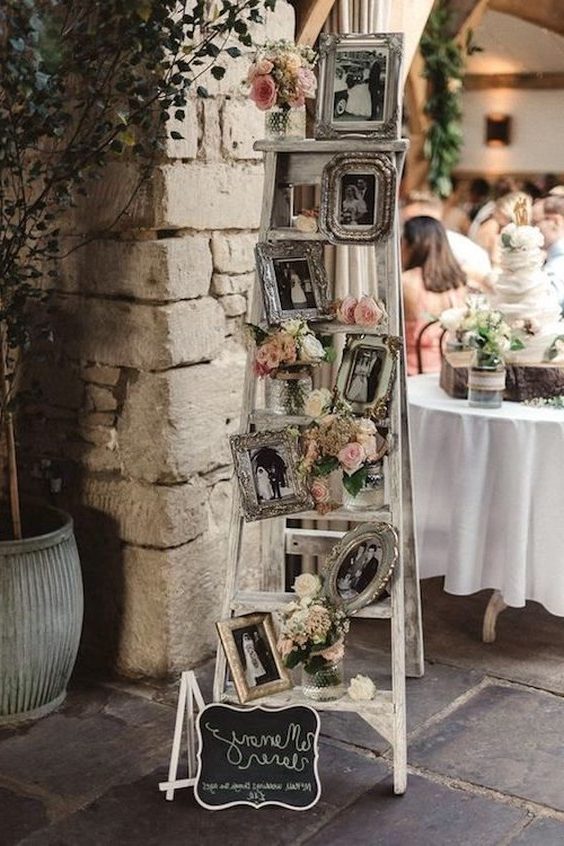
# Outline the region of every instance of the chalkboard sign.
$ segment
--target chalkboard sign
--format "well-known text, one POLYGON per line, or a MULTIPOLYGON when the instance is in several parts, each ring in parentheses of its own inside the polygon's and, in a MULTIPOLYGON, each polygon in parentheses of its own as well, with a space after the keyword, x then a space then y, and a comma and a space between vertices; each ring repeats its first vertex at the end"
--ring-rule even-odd
POLYGON ((258 808, 271 804, 298 810, 308 810, 319 800, 321 789, 317 771, 319 720, 318 713, 308 706, 291 706, 280 708, 253 707, 243 709, 223 704, 210 704, 199 713, 197 725, 199 739, 198 770, 194 791, 197 801, 206 808, 214 810, 244 804, 258 808))

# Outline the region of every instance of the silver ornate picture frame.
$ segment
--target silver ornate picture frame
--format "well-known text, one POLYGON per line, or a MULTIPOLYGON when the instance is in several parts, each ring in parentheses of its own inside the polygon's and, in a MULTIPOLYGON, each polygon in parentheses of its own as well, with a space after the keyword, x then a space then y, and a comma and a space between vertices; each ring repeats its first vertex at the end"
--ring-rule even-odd
POLYGON ((392 156, 386 153, 357 152, 337 154, 329 161, 322 172, 319 228, 332 244, 359 244, 376 243, 389 237, 392 233, 396 195, 397 173, 392 156))
POLYGON ((292 684, 288 673, 277 650, 276 639, 271 613, 255 613, 232 618, 215 623, 224 651, 239 701, 243 704, 249 701, 274 694, 291 688, 292 684))
POLYGON ((313 501, 308 489, 306 478, 298 472, 299 453, 297 437, 286 429, 277 431, 264 431, 230 436, 230 443, 240 490, 243 515, 247 522, 271 517, 275 517, 312 509, 313 501))
POLYGON ((319 54, 320 58, 319 91, 314 134, 316 138, 335 138, 344 136, 371 137, 389 140, 399 138, 401 130, 401 110, 400 93, 401 69, 403 58, 403 33, 387 33, 383 34, 324 34, 320 35, 319 54))
POLYGON ((328 556, 325 568, 325 591, 330 600, 345 610, 347 614, 352 614, 374 601, 383 593, 390 581, 399 556, 399 547, 398 534, 393 526, 384 522, 364 524, 349 532, 339 541, 328 556))
POLYGON ((260 242, 255 249, 257 273, 262 292, 267 321, 270 326, 287 319, 298 317, 311 321, 328 319, 328 280, 323 258, 323 245, 319 243, 311 243, 296 241, 280 241, 276 242, 260 242))
POLYGON ((354 413, 369 417, 375 420, 382 420, 386 418, 396 372, 397 362, 403 345, 401 338, 389 335, 369 336, 347 335, 345 348, 337 375, 335 391, 336 395, 350 404, 354 413))

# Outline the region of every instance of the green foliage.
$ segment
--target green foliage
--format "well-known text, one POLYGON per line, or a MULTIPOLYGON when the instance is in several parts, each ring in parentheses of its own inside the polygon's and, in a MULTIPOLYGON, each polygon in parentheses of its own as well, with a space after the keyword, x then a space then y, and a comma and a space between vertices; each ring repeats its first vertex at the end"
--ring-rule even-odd
POLYGON ((452 191, 451 173, 459 160, 463 138, 460 126, 462 117, 461 94, 465 63, 465 54, 475 52, 480 49, 472 45, 470 32, 464 49, 452 38, 445 36, 450 21, 451 11, 443 0, 430 15, 420 42, 420 47, 424 62, 424 76, 430 83, 430 94, 425 107, 425 113, 430 119, 431 123, 425 140, 424 153, 429 162, 429 184, 434 193, 441 197, 448 197, 452 191))
POLYGON ((343 485, 349 494, 354 497, 358 495, 366 480, 368 469, 365 465, 354 473, 350 475, 343 473, 343 485))
MULTIPOLYGON (((191 88, 202 98, 209 94, 197 81, 209 71, 216 80, 224 75, 224 62, 241 54, 233 41, 252 46, 249 24, 260 21, 262 9, 273 8, 276 0, 219 0, 213 4, 199 0, 26 0, 3 0, 0 11, 0 318, 10 350, 26 349, 31 337, 29 301, 41 300, 57 272, 55 260, 60 254, 59 223, 62 213, 76 205, 108 163, 119 158, 134 163, 140 179, 118 216, 124 213, 161 154, 170 117, 182 122, 191 88)), ((172 130, 171 137, 179 139, 182 133, 172 130)))

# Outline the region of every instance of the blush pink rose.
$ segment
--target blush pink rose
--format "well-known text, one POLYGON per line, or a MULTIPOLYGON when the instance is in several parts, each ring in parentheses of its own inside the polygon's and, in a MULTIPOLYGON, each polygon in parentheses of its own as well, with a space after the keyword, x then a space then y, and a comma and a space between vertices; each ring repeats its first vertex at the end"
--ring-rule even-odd
POLYGON ((317 654, 332 663, 336 663, 342 660, 344 653, 344 644, 343 640, 339 640, 317 654))
POLYGON ((367 326, 372 326, 378 324, 382 318, 383 314, 381 309, 373 298, 369 296, 362 296, 354 310, 354 320, 358 325, 367 326))
POLYGON ((292 651, 294 647, 294 642, 290 639, 281 637, 278 641, 277 646, 278 650, 280 654, 283 659, 287 657, 292 651))
POLYGON ((356 298, 351 296, 346 296, 339 304, 337 310, 337 318, 340 322, 351 325, 355 323, 355 310, 358 303, 356 298))
POLYGON ((330 495, 328 486, 322 481, 316 478, 311 485, 310 491, 315 503, 324 503, 328 502, 330 495))
POLYGON ((315 96, 317 87, 317 80, 313 71, 308 68, 301 67, 298 72, 298 83, 303 93, 304 97, 308 98, 312 98, 315 96))
POLYGON ((302 90, 300 88, 296 91, 295 95, 288 100, 289 104, 292 108, 302 108, 305 104, 305 96, 302 90))
POLYGON ((266 369, 267 373, 277 368, 280 364, 280 350, 275 345, 267 343, 261 346, 256 350, 255 361, 258 366, 266 369))
POLYGON ((247 77, 249 82, 252 82, 257 76, 269 74, 272 70, 274 66, 270 60, 266 59, 262 59, 257 62, 253 63, 249 68, 247 77))
POLYGON ((275 105, 277 97, 277 91, 275 83, 271 76, 267 75, 260 75, 255 77, 251 84, 251 88, 249 96, 254 102, 259 110, 266 111, 270 109, 275 105))
POLYGON ((354 442, 350 442, 341 449, 337 457, 339 462, 347 474, 351 475, 357 471, 363 464, 366 459, 366 455, 363 447, 361 444, 354 442))

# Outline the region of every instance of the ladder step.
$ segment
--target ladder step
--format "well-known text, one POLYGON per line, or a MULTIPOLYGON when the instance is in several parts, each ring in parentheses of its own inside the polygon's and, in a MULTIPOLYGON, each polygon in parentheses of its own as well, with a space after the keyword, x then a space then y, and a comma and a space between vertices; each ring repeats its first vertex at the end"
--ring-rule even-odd
POLYGON ((306 555, 326 555, 340 539, 344 536, 345 532, 326 529, 300 529, 287 527, 285 530, 285 550, 287 554, 306 555))
POLYGON ((352 510, 341 508, 327 512, 329 513, 321 515, 315 510, 300 512, 294 514, 288 515, 291 519, 295 519, 325 521, 340 521, 356 523, 361 523, 385 520, 391 521, 392 517, 389 505, 385 505, 378 509, 352 510))
MULTIPOLYGON (((232 610, 238 614, 247 613, 251 611, 278 611, 288 603, 296 600, 296 594, 292 592, 238 591, 233 598, 231 605, 232 610)), ((359 618, 376 619, 390 619, 392 615, 390 598, 387 597, 378 602, 360 609, 354 616, 359 618)))
POLYGON ((341 334, 375 336, 384 335, 388 334, 388 331, 385 320, 376 327, 371 328, 357 325, 351 325, 345 324, 335 321, 312 321, 311 326, 317 334, 327 335, 330 334, 341 334))

